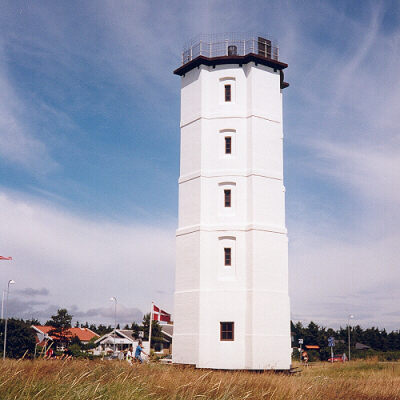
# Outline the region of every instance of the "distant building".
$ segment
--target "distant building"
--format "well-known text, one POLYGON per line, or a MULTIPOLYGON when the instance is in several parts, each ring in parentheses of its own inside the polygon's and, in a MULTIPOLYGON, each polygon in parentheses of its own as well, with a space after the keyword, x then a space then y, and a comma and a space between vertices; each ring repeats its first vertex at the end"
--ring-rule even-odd
MULTIPOLYGON (((115 343, 115 348, 116 352, 126 351, 131 347, 136 348, 138 341, 133 335, 134 331, 126 329, 116 329, 115 335, 113 331, 104 335, 95 341, 95 343, 97 346, 94 351, 95 356, 96 355, 113 353, 115 343)), ((147 353, 146 346, 148 349, 148 342, 144 342, 144 348, 147 353)))
MULTIPOLYGON (((104 335, 94 342, 97 346, 93 353, 96 355, 113 353, 115 343, 116 352, 127 351, 131 345, 135 349, 137 345, 138 341, 134 336, 134 331, 125 329, 117 329, 115 335, 113 331, 104 335)), ((163 340, 158 351, 160 353, 169 353, 172 345, 173 325, 167 324, 160 324, 161 332, 163 340)), ((149 341, 143 341, 143 344, 145 352, 149 352, 149 341)))
MULTIPOLYGON (((87 344, 92 340, 99 337, 99 335, 88 328, 80 328, 74 327, 76 328, 69 328, 65 333, 66 338, 70 341, 73 337, 77 337, 83 344, 87 344)), ((48 333, 52 330, 54 330, 54 326, 48 326, 32 325, 32 327, 35 331, 37 339, 37 343, 41 345, 46 345, 50 342, 55 340, 56 338, 48 333)), ((61 347, 67 345, 67 343, 63 343, 61 347)))

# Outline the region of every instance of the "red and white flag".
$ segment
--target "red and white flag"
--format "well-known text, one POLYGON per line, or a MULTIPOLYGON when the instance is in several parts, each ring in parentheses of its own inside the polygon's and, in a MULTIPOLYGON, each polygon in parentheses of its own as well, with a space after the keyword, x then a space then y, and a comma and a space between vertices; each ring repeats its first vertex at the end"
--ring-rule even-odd
POLYGON ((6 257, 0 256, 0 260, 12 260, 12 257, 6 257))
POLYGON ((171 321, 171 314, 170 314, 153 304, 153 311, 152 309, 153 319, 155 321, 164 322, 168 322, 167 323, 171 321))

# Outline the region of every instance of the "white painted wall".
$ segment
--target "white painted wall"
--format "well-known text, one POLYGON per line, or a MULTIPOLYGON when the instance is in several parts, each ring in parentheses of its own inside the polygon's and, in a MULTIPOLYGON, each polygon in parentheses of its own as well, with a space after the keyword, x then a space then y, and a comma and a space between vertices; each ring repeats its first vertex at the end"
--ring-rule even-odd
POLYGON ((181 101, 181 164, 179 184, 179 225, 177 231, 177 252, 173 350, 174 363, 193 364, 201 368, 244 369, 290 369, 290 315, 288 291, 288 262, 287 235, 285 225, 285 190, 283 185, 282 130, 282 99, 279 73, 268 67, 250 63, 242 67, 238 65, 201 66, 190 71, 182 78, 181 101), (235 341, 220 341, 220 322, 231 321, 235 323, 235 341), (226 187, 232 190, 232 207, 225 209, 223 191, 226 187), (232 247, 232 265, 228 268, 224 264, 224 247, 232 247), (232 102, 224 102, 224 86, 227 82, 232 85, 232 102), (225 136, 232 136, 232 155, 224 154, 225 136))

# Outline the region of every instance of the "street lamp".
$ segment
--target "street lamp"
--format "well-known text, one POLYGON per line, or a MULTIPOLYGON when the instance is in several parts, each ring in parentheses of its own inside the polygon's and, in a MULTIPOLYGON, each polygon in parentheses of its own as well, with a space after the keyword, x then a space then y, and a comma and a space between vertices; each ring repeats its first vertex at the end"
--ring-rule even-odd
POLYGON ((351 359, 351 348, 350 331, 350 319, 354 319, 354 315, 350 314, 348 317, 348 346, 349 358, 349 362, 351 359))
POLYGON ((117 300, 115 296, 114 296, 110 298, 111 299, 109 300, 114 302, 114 335, 114 350, 113 354, 115 355, 116 351, 116 342, 115 344, 116 331, 117 321, 116 323, 117 317, 116 318, 117 308, 117 300))
POLYGON ((5 297, 6 291, 4 288, 2 292, 2 297, 1 312, 1 320, 5 319, 4 318, 4 299, 5 297))
POLYGON ((8 320, 7 315, 8 297, 9 296, 10 284, 15 284, 16 282, 12 279, 8 281, 7 292, 5 307, 5 320, 4 337, 3 356, 3 360, 5 359, 6 355, 6 350, 7 332, 7 324, 8 320))
MULTIPOLYGON (((3 309, 4 305, 4 296, 6 291, 4 290, 3 289, 2 296, 2 301, 1 316, 1 320, 3 320, 4 314, 4 307, 3 309)), ((8 261, 12 260, 12 257, 10 257, 0 256, 0 260, 4 260, 8 261)))

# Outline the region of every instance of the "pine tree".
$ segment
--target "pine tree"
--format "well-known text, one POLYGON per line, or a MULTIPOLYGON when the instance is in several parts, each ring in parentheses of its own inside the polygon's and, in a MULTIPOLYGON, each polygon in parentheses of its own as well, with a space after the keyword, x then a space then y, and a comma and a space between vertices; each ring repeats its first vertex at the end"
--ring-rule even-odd
POLYGON ((51 319, 45 324, 54 327, 49 332, 50 336, 54 337, 55 341, 62 343, 67 343, 71 334, 69 330, 71 327, 72 315, 68 314, 67 309, 59 309, 56 315, 51 316, 51 319))
MULTIPOLYGON (((149 346, 153 347, 157 344, 162 343, 163 340, 161 331, 161 327, 158 321, 152 321, 152 332, 151 345, 149 346)), ((144 335, 144 340, 149 340, 149 333, 150 317, 150 313, 148 313, 144 315, 142 323, 142 328, 144 335)))

